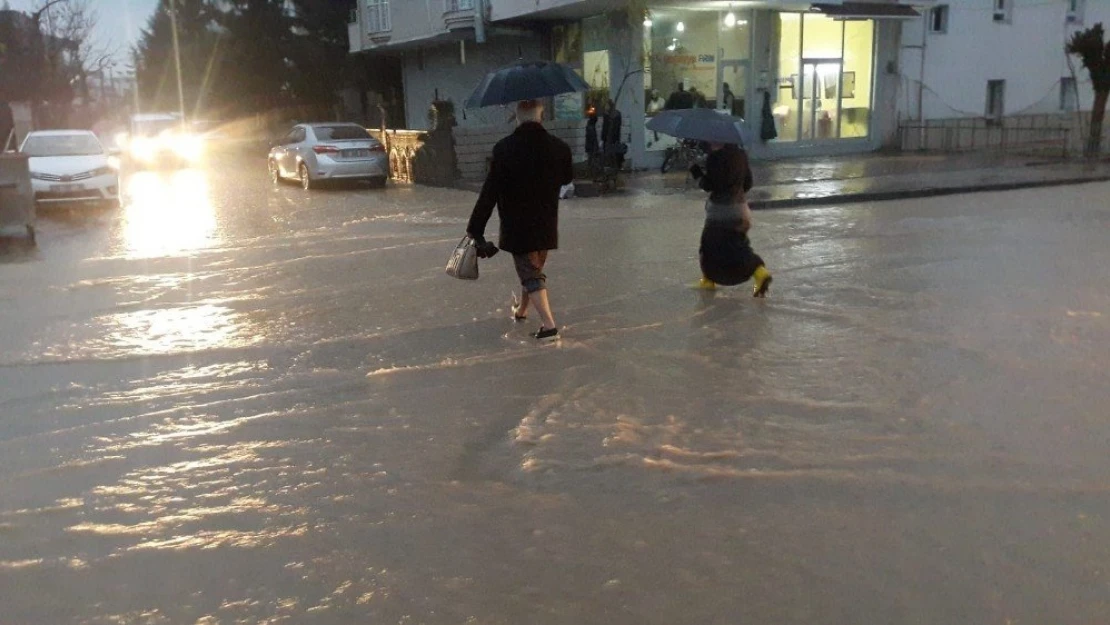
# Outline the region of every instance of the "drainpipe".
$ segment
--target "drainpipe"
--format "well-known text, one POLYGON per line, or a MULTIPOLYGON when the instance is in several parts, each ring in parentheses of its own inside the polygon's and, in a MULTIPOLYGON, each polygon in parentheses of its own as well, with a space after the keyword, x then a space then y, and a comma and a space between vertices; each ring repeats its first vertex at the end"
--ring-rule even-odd
POLYGON ((475 0, 475 10, 474 21, 475 41, 478 43, 486 43, 485 19, 486 7, 486 0, 475 0))
POLYGON ((924 125, 923 99, 925 84, 927 38, 929 27, 929 12, 927 8, 923 13, 922 20, 922 37, 920 55, 920 66, 918 92, 918 120, 924 125))

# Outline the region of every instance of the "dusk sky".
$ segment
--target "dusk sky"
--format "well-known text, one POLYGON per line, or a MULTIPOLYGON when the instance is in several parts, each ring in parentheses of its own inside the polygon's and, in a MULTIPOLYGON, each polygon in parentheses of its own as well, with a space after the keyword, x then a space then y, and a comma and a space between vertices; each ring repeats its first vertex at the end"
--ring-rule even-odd
MULTIPOLYGON (((159 0, 90 0, 89 6, 96 11, 98 17, 97 38, 104 43, 112 43, 113 47, 118 48, 121 65, 126 66, 130 63, 129 50, 137 41, 143 28, 145 27, 159 0)), ((28 11, 41 4, 40 0, 9 0, 12 9, 28 11)))

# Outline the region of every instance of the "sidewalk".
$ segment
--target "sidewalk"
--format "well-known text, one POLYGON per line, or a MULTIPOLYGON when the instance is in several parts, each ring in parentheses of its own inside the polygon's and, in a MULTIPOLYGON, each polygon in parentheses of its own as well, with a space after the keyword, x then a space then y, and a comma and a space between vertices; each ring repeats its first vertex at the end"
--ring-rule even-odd
MULTIPOLYGON (((781 208, 844 202, 875 201, 1106 181, 1110 181, 1110 162, 1104 161, 1094 163, 1046 158, 973 154, 870 153, 862 155, 759 161, 752 163, 755 185, 749 197, 754 209, 781 208)), ((625 190, 632 193, 675 194, 700 192, 684 171, 661 174, 657 171, 636 172, 626 178, 625 190)))

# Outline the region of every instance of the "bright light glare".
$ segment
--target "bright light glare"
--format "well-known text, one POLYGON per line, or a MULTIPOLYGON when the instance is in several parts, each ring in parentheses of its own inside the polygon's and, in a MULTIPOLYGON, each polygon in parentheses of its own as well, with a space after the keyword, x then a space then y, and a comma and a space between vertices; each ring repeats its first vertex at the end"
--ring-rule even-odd
POLYGON ((130 143, 130 153, 136 158, 143 161, 150 161, 157 157, 157 145, 155 141, 151 139, 143 137, 137 137, 130 143))
POLYGON ((680 33, 684 32, 686 28, 684 22, 678 22, 676 26, 676 31, 680 33))
POLYGON ((121 162, 119 158, 113 155, 108 157, 107 162, 108 166, 114 169, 119 170, 121 166, 121 162))
POLYGON ((191 162, 194 162, 202 158, 204 146, 202 140, 198 137, 191 135, 180 135, 172 138, 171 144, 175 153, 179 156, 191 162))
POLYGON ((648 18, 643 21, 643 26, 648 28, 652 27, 653 23, 653 21, 649 18, 648 18))
POLYGON ((168 176, 153 172, 139 172, 131 177, 128 187, 130 201, 125 208, 123 234, 128 257, 145 258, 180 255, 201 249, 211 244, 216 233, 216 215, 210 198, 208 182, 204 173, 196 170, 180 170, 168 176))
POLYGON ((736 25, 737 21, 736 16, 733 12, 729 12, 724 19, 724 23, 727 28, 732 28, 736 25))

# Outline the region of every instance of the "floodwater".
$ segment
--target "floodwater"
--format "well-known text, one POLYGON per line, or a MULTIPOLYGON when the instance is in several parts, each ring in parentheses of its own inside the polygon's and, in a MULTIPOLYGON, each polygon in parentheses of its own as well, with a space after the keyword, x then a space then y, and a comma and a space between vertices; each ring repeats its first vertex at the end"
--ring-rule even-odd
POLYGON ((105 624, 358 623, 437 624, 1092 624, 1110 622, 1110 185, 757 213, 753 240, 777 278, 769 300, 753 300, 747 286, 706 296, 692 291, 701 208, 697 196, 631 196, 565 203, 561 250, 549 262, 551 294, 565 339, 538 347, 509 318, 512 263, 503 255, 484 263, 478 283, 447 279, 442 266, 464 227, 474 195, 425 187, 313 192, 269 186, 260 163, 247 162, 129 181, 135 200, 122 210, 44 218, 39 251, 0 245, 0 624, 105 624))

